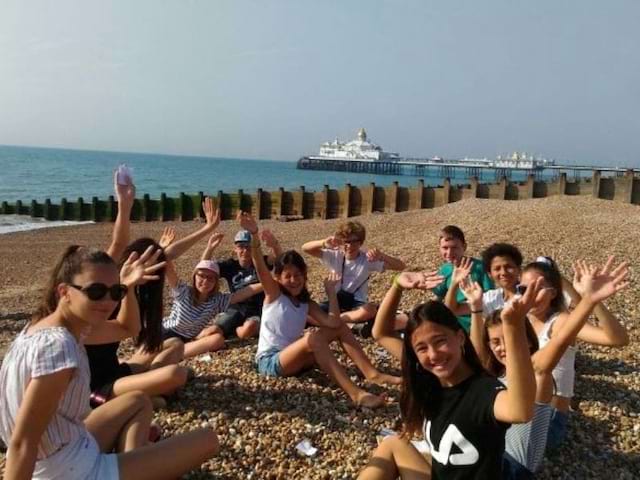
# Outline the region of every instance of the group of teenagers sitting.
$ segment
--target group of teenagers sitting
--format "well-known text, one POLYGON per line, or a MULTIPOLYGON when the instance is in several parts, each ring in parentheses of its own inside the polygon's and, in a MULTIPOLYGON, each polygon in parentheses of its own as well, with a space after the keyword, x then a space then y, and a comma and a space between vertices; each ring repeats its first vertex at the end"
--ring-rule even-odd
POLYGON ((5 471, 7 479, 157 479, 178 477, 215 455, 220 447, 214 430, 205 428, 163 439, 151 421, 154 407, 159 408, 188 381, 190 371, 181 360, 223 348, 227 339, 259 336, 254 368, 264 376, 293 376, 315 366, 323 371, 359 406, 374 408, 386 405, 385 397, 368 392, 352 380, 329 346, 336 340, 369 383, 401 385, 400 408, 404 431, 381 441, 359 479, 523 479, 532 478, 547 451, 557 448, 566 437, 575 377, 576 339, 599 345, 622 346, 629 342, 625 328, 602 302, 627 286, 627 264, 615 265, 612 257, 602 266, 576 261, 572 282, 564 278, 551 258, 541 256, 523 266, 523 254, 512 244, 496 243, 485 249, 480 260, 465 256, 466 244, 463 232, 453 225, 441 229, 438 239, 443 265, 433 272, 407 272, 405 262, 375 249, 364 249, 365 229, 359 222, 345 222, 332 237, 303 244, 302 252, 319 259, 329 271, 324 279, 325 301, 316 303, 307 289, 307 264, 297 250, 282 251, 277 239, 245 211, 238 214, 239 231, 234 238, 234 258, 216 262, 213 255, 223 236, 214 232, 221 219, 210 198, 202 203, 206 224, 180 240, 167 228, 158 241, 144 237, 131 242, 129 220, 135 195, 133 184, 115 184, 119 210, 107 251, 70 245, 52 270, 40 307, 7 351, 0 372, 0 437, 8 447, 5 471), (366 354, 353 331, 368 334, 401 363, 401 377, 380 372, 366 354), (179 279, 174 261, 205 237, 209 239, 189 281, 179 279), (397 270, 380 305, 369 301, 367 287, 371 273, 397 270), (407 314, 398 310, 404 290, 430 290, 438 299, 418 304, 407 314), (121 341, 130 338, 134 341, 136 352, 124 362, 117 356, 121 341), (171 311, 164 317, 163 296, 165 280, 171 290, 171 311), (419 453, 410 441, 417 436, 424 437, 430 454, 419 453), (225 278, 230 293, 220 293, 220 279, 225 278), (586 322, 593 313, 598 322, 586 322), (265 256, 262 243, 271 251, 265 256))

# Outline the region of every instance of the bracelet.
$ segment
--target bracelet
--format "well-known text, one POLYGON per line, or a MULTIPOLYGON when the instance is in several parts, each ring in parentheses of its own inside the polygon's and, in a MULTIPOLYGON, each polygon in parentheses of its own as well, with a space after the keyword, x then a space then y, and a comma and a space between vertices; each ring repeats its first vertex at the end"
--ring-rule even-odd
POLYGON ((400 290, 400 291, 404 291, 405 289, 405 288, 401 286, 398 282, 399 273, 396 273, 392 278, 392 286, 400 290))

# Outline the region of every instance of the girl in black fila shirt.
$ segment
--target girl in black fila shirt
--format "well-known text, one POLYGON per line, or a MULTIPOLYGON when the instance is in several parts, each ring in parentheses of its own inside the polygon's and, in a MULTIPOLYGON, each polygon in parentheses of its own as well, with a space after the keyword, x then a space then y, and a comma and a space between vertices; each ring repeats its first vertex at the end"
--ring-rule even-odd
POLYGON ((429 301, 414 308, 402 342, 392 336, 393 320, 404 289, 428 289, 443 280, 433 272, 428 274, 405 272, 395 278, 379 309, 372 333, 379 343, 402 361, 403 385, 400 404, 404 425, 404 435, 385 439, 374 453, 372 460, 359 476, 361 480, 402 478, 407 479, 500 479, 502 475, 502 459, 505 443, 505 433, 510 424, 527 422, 532 417, 535 394, 535 380, 525 332, 526 313, 531 307, 540 288, 540 282, 533 283, 522 298, 515 300, 503 310, 503 327, 507 346, 506 371, 508 390, 496 379, 485 372, 467 335, 452 312, 440 302, 429 301), (420 431, 431 449, 429 462, 409 443, 409 439, 420 431))

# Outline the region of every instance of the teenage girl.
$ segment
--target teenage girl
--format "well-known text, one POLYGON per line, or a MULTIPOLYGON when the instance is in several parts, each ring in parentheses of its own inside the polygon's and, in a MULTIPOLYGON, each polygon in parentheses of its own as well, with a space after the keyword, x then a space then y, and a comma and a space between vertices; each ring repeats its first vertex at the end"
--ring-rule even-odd
MULTIPOLYGON (((496 379, 485 372, 467 334, 453 313, 443 303, 432 301, 416 306, 411 314, 401 349, 394 350, 402 356, 403 383, 400 403, 405 435, 386 438, 376 450, 370 463, 360 475, 361 479, 429 478, 438 479, 475 478, 500 479, 506 431, 510 423, 527 422, 532 417, 535 394, 534 375, 528 350, 525 330, 526 312, 531 308, 539 290, 539 281, 532 284, 523 297, 515 300, 502 312, 503 328, 507 348, 506 365, 507 389, 496 379), (407 440, 420 431, 430 448, 430 463, 407 440)), ((404 289, 416 288, 427 289, 444 280, 431 274, 404 273, 395 278, 379 309, 374 328, 379 336, 381 330, 392 331, 392 321, 404 289)))
MULTIPOLYGON (((146 282, 136 287, 136 295, 139 301, 139 315, 132 315, 121 309, 114 318, 107 321, 100 334, 91 333, 85 341, 91 372, 91 387, 93 404, 96 405, 127 392, 140 390, 153 397, 156 405, 162 406, 165 402, 160 396, 172 394, 186 383, 189 369, 176 364, 183 358, 183 345, 177 339, 163 346, 162 330, 163 306, 164 270, 159 270, 157 279, 146 282), (119 342, 127 338, 133 338, 138 351, 123 363, 118 358, 119 342)), ((135 198, 135 187, 131 184, 122 186, 115 181, 115 189, 118 200, 118 213, 114 227, 112 241, 107 252, 116 262, 121 262, 134 252, 141 254, 151 246, 158 249, 159 244, 151 238, 142 238, 130 243, 130 217, 135 198)), ((206 198, 203 205, 206 221, 205 226, 184 238, 170 244, 160 255, 159 260, 172 260, 184 253, 200 239, 212 233, 220 222, 219 212, 214 209, 210 198, 206 198)))
MULTIPOLYGON (((552 371, 565 352, 571 345, 596 305, 626 286, 624 279, 627 273, 624 263, 610 273, 600 271, 579 261, 575 266, 578 279, 577 284, 583 295, 575 309, 568 315, 564 324, 544 347, 538 349, 538 339, 530 324, 527 322, 530 351, 536 377, 536 401, 534 417, 529 423, 511 426, 506 435, 506 465, 513 474, 512 478, 524 479, 533 477, 542 462, 546 445, 549 426, 553 408, 550 403, 553 395, 553 384, 552 371)), ((482 314, 483 292, 478 284, 468 280, 460 285, 472 311, 471 339, 475 349, 488 371, 502 380, 504 378, 506 354, 502 323, 498 310, 484 320, 482 314)), ((544 287, 534 308, 539 308, 539 304, 549 300, 544 287)))
POLYGON ((217 262, 211 259, 211 254, 222 239, 222 234, 214 234, 209 240, 201 258, 194 271, 191 286, 179 280, 172 261, 168 263, 166 270, 166 279, 171 288, 174 301, 170 315, 163 322, 165 345, 174 337, 184 343, 184 357, 188 358, 210 351, 215 351, 223 348, 225 340, 222 330, 216 325, 210 325, 216 315, 226 310, 229 305, 242 302, 256 294, 262 292, 262 286, 258 284, 252 284, 242 289, 230 294, 219 292, 220 269, 217 262))
POLYGON ((348 327, 341 320, 336 294, 336 286, 341 278, 332 273, 324 282, 330 305, 329 313, 324 312, 316 302, 311 299, 306 287, 307 267, 301 255, 292 250, 282 253, 274 262, 273 274, 268 270, 261 251, 257 223, 248 213, 240 212, 238 216, 241 226, 251 234, 251 248, 252 258, 265 294, 256 361, 259 373, 272 376, 292 376, 316 364, 335 381, 347 394, 355 404, 370 407, 378 407, 384 404, 384 399, 360 388, 352 382, 329 348, 329 344, 337 339, 345 351, 368 380, 375 383, 395 383, 400 379, 379 372, 371 363, 348 327), (313 325, 321 327, 303 335, 308 316, 313 325))
POLYGON ((149 250, 139 258, 134 254, 125 261, 119 275, 115 262, 105 252, 74 246, 68 248, 56 266, 47 287, 42 307, 16 339, 5 356, 0 373, 0 435, 8 448, 4 479, 34 479, 96 480, 176 478, 211 457, 219 449, 215 433, 208 429, 199 430, 139 449, 146 441, 152 412, 149 401, 145 395, 130 393, 92 411, 89 407, 89 367, 82 341, 88 330, 100 330, 121 299, 123 309, 138 310, 134 288, 154 273, 163 264, 153 265, 158 257, 149 250), (161 461, 170 456, 171 462, 161 461))
MULTIPOLYGON (((562 276, 554 262, 546 257, 538 257, 537 261, 528 264, 523 270, 520 284, 527 285, 541 278, 544 289, 544 301, 529 312, 528 318, 536 333, 541 348, 551 341, 557 333, 563 331, 565 324, 570 317, 564 301, 562 276)), ((551 403, 554 409, 548 440, 547 449, 556 449, 566 436, 571 401, 574 391, 576 346, 570 345, 558 361, 552 372, 556 387, 551 403)), ((628 336, 625 329, 619 322, 604 306, 601 301, 592 308, 598 319, 598 325, 585 323, 576 336, 580 340, 598 345, 619 346, 628 344, 628 336)), ((580 294, 585 294, 581 280, 588 268, 583 266, 575 269, 574 286, 570 291, 579 302, 580 294)), ((622 265, 613 271, 613 257, 610 257, 598 274, 608 276, 621 272, 622 265)))

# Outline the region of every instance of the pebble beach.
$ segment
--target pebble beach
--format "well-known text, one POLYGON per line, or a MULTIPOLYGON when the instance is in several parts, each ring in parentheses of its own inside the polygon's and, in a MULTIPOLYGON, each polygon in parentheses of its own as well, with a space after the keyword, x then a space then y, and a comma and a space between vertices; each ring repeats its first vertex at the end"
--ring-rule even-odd
MULTIPOLYGON (((510 242, 521 248, 526 262, 540 255, 553 256, 566 276, 572 276, 571 263, 580 258, 603 264, 609 254, 629 262, 631 285, 606 303, 630 331, 631 345, 618 349, 578 344, 576 391, 567 442, 553 457, 547 459, 537 479, 602 479, 631 480, 640 477, 640 241, 640 210, 639 206, 583 197, 556 196, 543 199, 508 201, 475 199, 462 201, 434 209, 354 217, 368 228, 365 245, 403 259, 411 270, 434 270, 441 264, 437 246, 438 230, 446 224, 461 226, 467 238, 468 254, 478 256, 482 249, 494 242, 510 242)), ((338 348, 339 358, 355 381, 374 393, 388 392, 389 405, 376 410, 356 408, 335 384, 316 369, 294 378, 278 379, 260 377, 252 366, 258 340, 229 342, 227 349, 187 361, 197 374, 166 408, 156 411, 154 420, 167 436, 205 425, 213 425, 221 441, 221 454, 184 478, 246 479, 354 479, 375 447, 377 434, 384 428, 399 430, 398 388, 367 385, 338 348), (318 453, 309 457, 296 451, 296 445, 306 438, 318 453)), ((64 247, 74 242, 106 249, 110 240, 112 224, 90 224, 0 235, 0 358, 37 305, 48 273, 64 247)), ((260 227, 272 229, 284 249, 299 248, 304 242, 332 235, 341 219, 288 222, 262 221, 260 227)), ((164 226, 174 226, 179 237, 199 228, 199 222, 133 223, 131 237, 150 236, 158 238, 164 226)), ((399 375, 399 365, 370 339, 362 342, 378 369, 399 375)), ((325 272, 317 259, 306 257, 310 268, 309 287, 315 300, 323 300, 321 280, 325 272)), ((218 230, 226 235, 215 255, 224 259, 232 254, 233 235, 239 228, 235 222, 223 221, 218 230)), ((202 242, 175 262, 181 278, 188 278, 206 242, 202 242)), ((373 275, 368 286, 371 301, 380 301, 391 282, 391 272, 373 275)), ((422 291, 405 293, 401 307, 407 310, 430 297, 422 291)), ((122 355, 130 353, 131 343, 123 344, 122 355)), ((4 453, 0 454, 0 466, 4 467, 4 453)))

